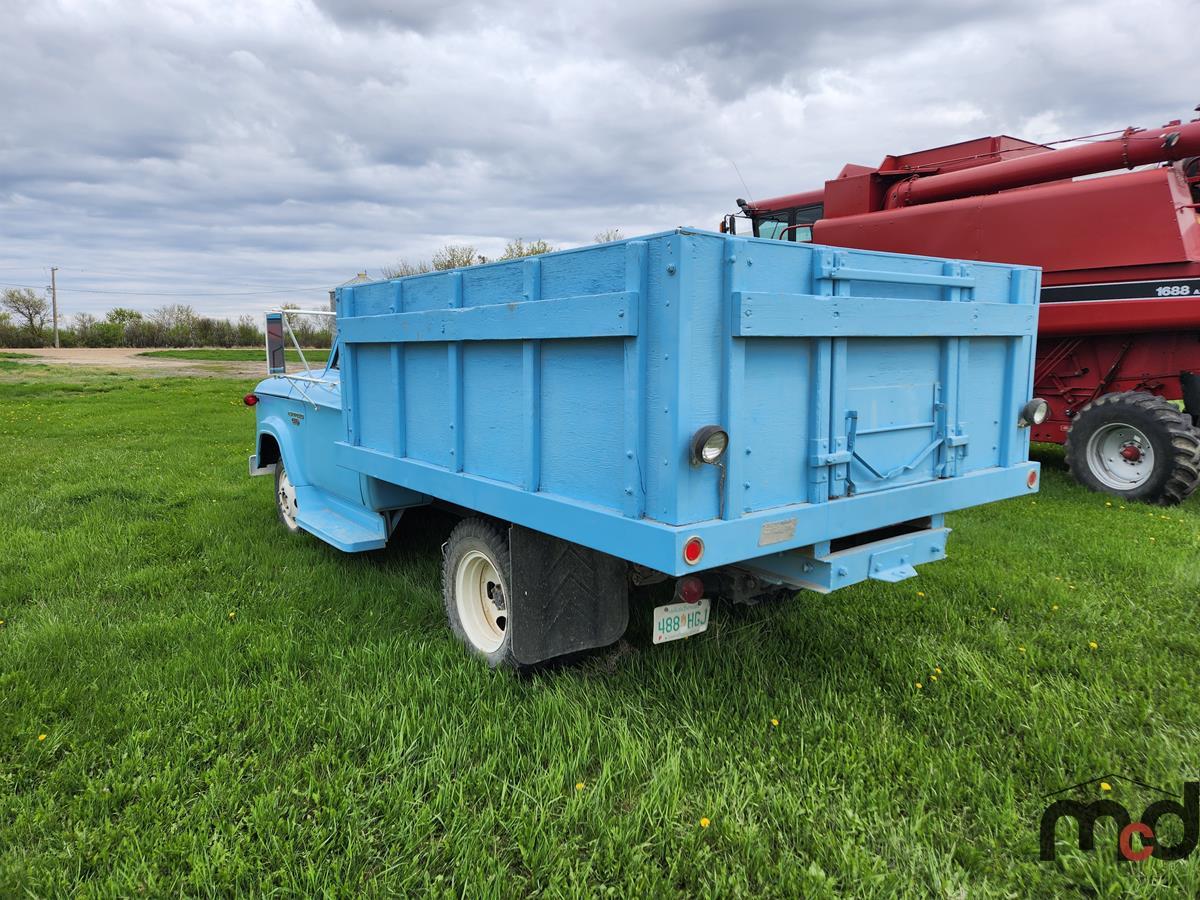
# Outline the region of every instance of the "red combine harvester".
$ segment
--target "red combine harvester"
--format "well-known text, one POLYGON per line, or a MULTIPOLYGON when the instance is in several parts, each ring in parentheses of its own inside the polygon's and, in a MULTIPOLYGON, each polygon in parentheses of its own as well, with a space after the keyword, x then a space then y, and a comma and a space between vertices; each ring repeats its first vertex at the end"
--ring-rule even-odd
POLYGON ((822 189, 749 203, 739 199, 740 213, 725 217, 722 232, 750 226, 755 236, 847 247, 1041 266, 1043 275, 1034 394, 1049 401, 1049 415, 1031 428, 1034 440, 1066 444, 1066 460, 1075 478, 1089 488, 1131 499, 1167 505, 1183 501, 1200 480, 1200 121, 1079 138, 1082 143, 1061 150, 1000 135, 884 159, 878 168, 849 164, 822 189))

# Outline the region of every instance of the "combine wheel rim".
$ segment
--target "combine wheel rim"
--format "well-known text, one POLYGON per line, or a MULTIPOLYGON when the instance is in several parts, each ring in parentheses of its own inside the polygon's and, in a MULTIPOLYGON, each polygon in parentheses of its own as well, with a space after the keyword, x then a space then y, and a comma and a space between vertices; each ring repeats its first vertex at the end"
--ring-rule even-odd
POLYGON ((1087 448, 1088 464, 1096 478, 1108 488, 1119 491, 1130 490, 1144 485, 1153 474, 1155 463, 1154 449, 1148 437, 1136 427, 1120 422, 1112 422, 1096 430, 1088 440, 1087 448))

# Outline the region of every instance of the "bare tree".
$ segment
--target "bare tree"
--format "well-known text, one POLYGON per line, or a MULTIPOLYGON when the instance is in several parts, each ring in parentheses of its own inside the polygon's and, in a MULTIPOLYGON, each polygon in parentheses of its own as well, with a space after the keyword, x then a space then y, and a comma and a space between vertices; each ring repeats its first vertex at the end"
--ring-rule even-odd
POLYGON ((44 298, 39 296, 29 289, 21 288, 5 289, 2 301, 3 306, 25 322, 26 327, 32 337, 40 337, 44 329, 49 311, 49 304, 44 298))
MULTIPOLYGON (((381 272, 384 278, 398 278, 435 271, 478 265, 489 262, 488 258, 479 254, 477 248, 471 245, 448 244, 435 252, 431 263, 421 260, 414 263, 406 259, 398 260, 394 265, 382 267, 381 272)), ((523 239, 517 238, 509 241, 499 259, 504 260, 532 256, 554 251, 555 247, 542 239, 526 243, 523 239)))
POLYGON ((442 270, 475 265, 486 260, 478 254, 476 248, 470 245, 447 245, 433 254, 432 267, 437 270, 442 270))
POLYGON ((197 318, 197 314, 191 306, 184 304, 168 304, 157 308, 151 313, 151 320, 165 329, 182 328, 189 328, 194 324, 197 318))
POLYGON ((73 320, 73 328, 80 339, 84 339, 90 331, 95 325, 97 321, 95 316, 86 312, 79 312, 74 315, 73 320))
POLYGON ((386 266, 381 269, 382 276, 387 279, 397 278, 426 273, 432 271, 432 266, 427 261, 420 261, 412 263, 405 259, 401 259, 391 266, 386 266))
POLYGON ((544 240, 537 240, 526 243, 523 239, 518 237, 509 241, 506 245, 503 253, 498 259, 505 260, 533 256, 553 252, 556 248, 544 240))
POLYGON ((623 234, 619 228, 613 227, 600 232, 594 235, 594 242, 600 244, 618 241, 623 239, 623 234))

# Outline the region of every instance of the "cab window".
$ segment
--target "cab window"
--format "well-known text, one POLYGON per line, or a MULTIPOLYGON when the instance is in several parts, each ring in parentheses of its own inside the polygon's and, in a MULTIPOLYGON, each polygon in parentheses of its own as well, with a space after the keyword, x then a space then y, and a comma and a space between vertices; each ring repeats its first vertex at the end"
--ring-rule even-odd
POLYGON ((802 242, 811 242, 813 235, 813 224, 823 217, 823 204, 815 204, 807 206, 775 211, 754 218, 754 233, 756 237, 802 242))

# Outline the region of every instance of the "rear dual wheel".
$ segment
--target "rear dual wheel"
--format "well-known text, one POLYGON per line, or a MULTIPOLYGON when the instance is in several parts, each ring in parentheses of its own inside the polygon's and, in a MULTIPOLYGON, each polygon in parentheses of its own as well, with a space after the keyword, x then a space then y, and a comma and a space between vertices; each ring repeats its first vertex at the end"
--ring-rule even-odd
POLYGON ((484 658, 493 667, 517 665, 512 653, 508 598, 510 585, 509 546, 507 531, 490 521, 479 518, 463 519, 453 530, 444 548, 443 579, 444 606, 451 628, 458 638, 474 653, 484 658))
POLYGON ((1103 395, 1082 408, 1073 420, 1065 446, 1066 462, 1075 479, 1091 490, 1107 493, 1124 499, 1163 505, 1174 505, 1186 499, 1200 483, 1200 432, 1192 425, 1191 418, 1165 399, 1145 392, 1125 392, 1103 395))

